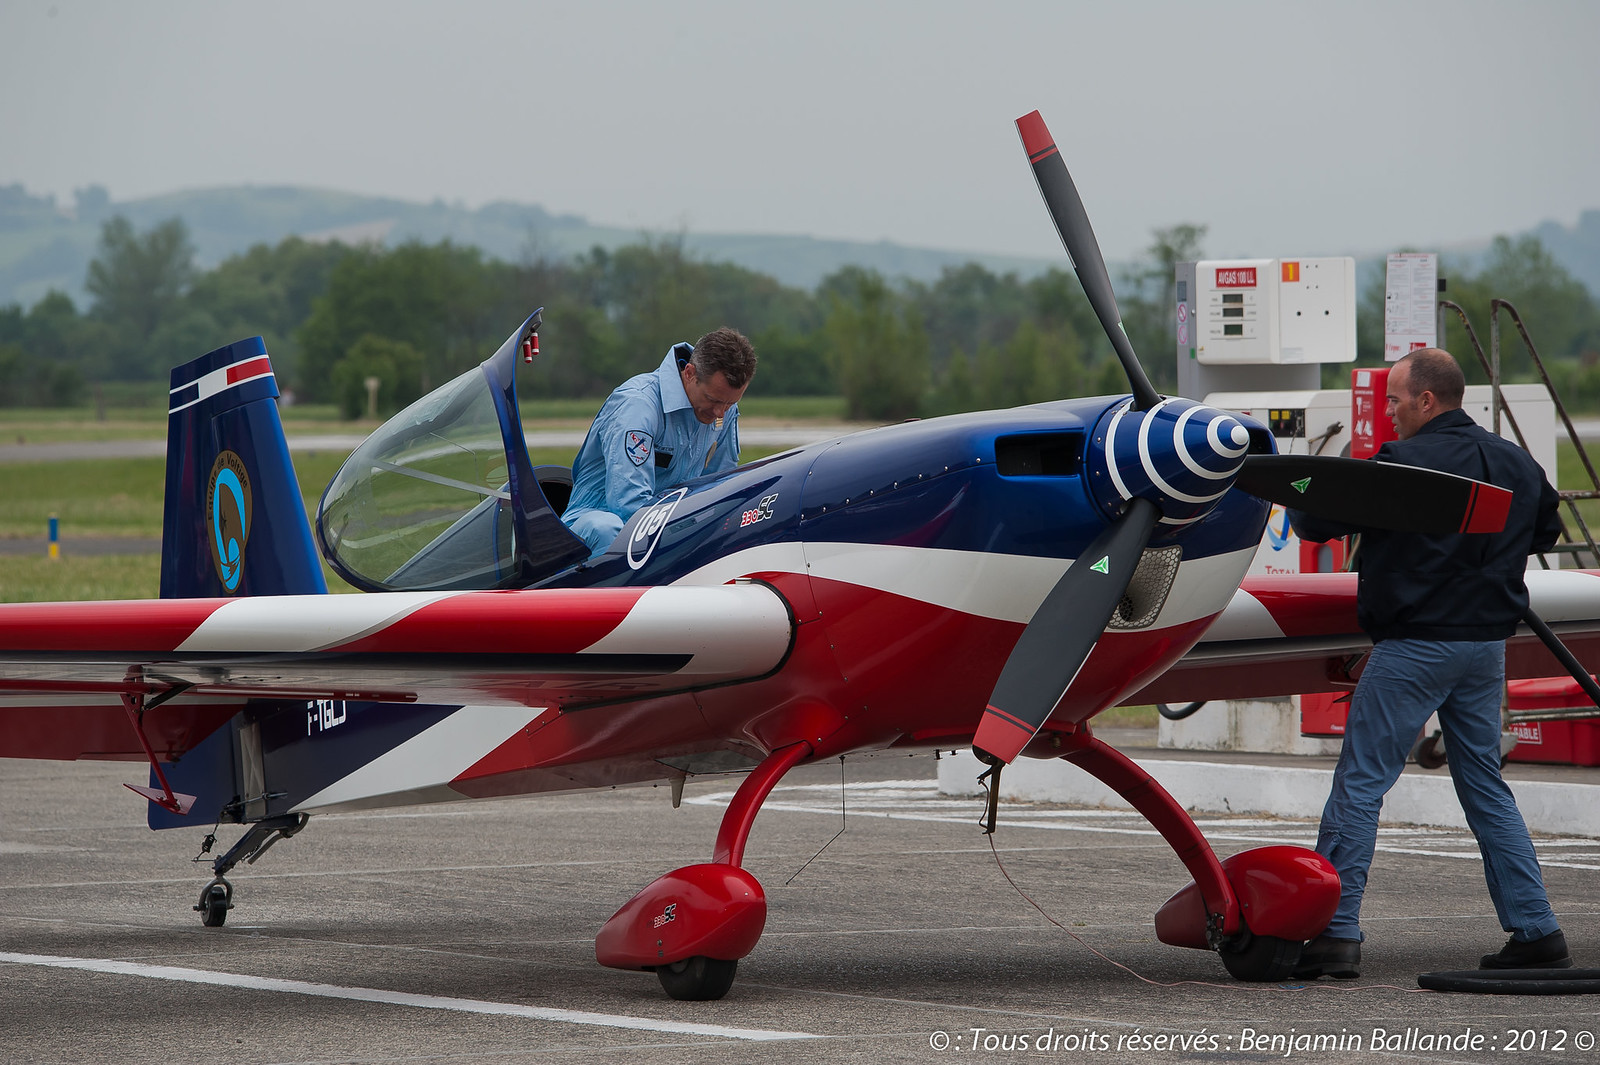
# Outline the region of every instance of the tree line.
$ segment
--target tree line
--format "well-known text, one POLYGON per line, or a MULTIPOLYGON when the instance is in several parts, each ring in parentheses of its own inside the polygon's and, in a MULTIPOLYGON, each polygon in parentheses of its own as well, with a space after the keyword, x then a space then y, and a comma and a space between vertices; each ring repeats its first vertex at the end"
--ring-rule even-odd
MULTIPOLYGON (((655 368, 668 345, 727 323, 750 335, 760 359, 758 391, 773 395, 844 395, 851 418, 886 420, 1125 391, 1122 372, 1075 276, 1065 266, 1025 279, 972 265, 947 269, 936 282, 894 281, 858 267, 841 268, 809 292, 732 264, 696 260, 674 239, 648 239, 610 252, 599 247, 570 260, 509 263, 452 242, 355 247, 290 238, 231 257, 211 270, 198 270, 184 223, 172 218, 141 233, 120 216, 107 219, 84 285, 91 302, 84 311, 57 291, 30 307, 0 307, 0 406, 75 406, 101 381, 164 381, 170 367, 242 337, 263 335, 280 380, 299 400, 332 403, 353 418, 367 409, 366 378, 380 378, 380 410, 391 413, 484 359, 535 306, 545 306, 541 361, 518 372, 528 395, 599 398, 628 376, 655 368)), ((1573 398, 1600 407, 1600 309, 1587 289, 1565 271, 1534 237, 1499 238, 1476 271, 1455 270, 1448 293, 1482 330, 1493 296, 1513 299, 1573 398)), ((1204 226, 1182 225, 1156 230, 1144 256, 1117 279, 1124 326, 1158 390, 1175 386, 1173 265, 1203 257, 1204 226)), ((1360 293, 1357 364, 1382 364, 1382 276, 1360 293)), ((1529 360, 1514 353, 1507 361, 1508 379, 1530 379, 1529 360)), ((1347 365, 1327 369, 1329 387, 1347 384, 1347 365)), ((1475 359, 1454 347, 1475 381, 1475 359)))

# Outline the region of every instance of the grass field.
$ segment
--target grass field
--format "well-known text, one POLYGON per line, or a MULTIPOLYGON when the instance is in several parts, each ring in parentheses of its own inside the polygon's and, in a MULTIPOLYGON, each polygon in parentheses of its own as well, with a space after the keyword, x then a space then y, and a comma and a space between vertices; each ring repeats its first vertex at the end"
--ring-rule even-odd
MULTIPOLYGON (((44 539, 48 534, 48 519, 55 514, 61 539, 114 538, 158 540, 162 537, 164 458, 130 458, 0 465, 0 539, 44 539)), ((0 603, 156 597, 159 593, 159 554, 73 556, 69 551, 55 561, 40 555, 0 555, 0 603)), ((321 494, 348 456, 348 452, 295 452, 293 459, 307 513, 314 518, 321 494)), ((537 448, 529 450, 532 464, 569 465, 573 457, 571 448, 537 448)), ((778 451, 775 447, 745 447, 744 458, 753 460, 778 451)), ((330 589, 340 592, 353 590, 324 565, 330 589)))
MULTIPOLYGON (((166 407, 108 407, 102 420, 94 408, 0 409, 0 444, 43 444, 121 440, 154 440, 166 437, 166 407)), ((846 405, 843 396, 750 396, 740 403, 741 418, 775 422, 817 421, 837 423, 846 419, 846 405)), ((586 428, 603 402, 603 397, 575 399, 525 400, 518 401, 526 429, 586 428)), ((366 435, 376 429, 382 420, 342 420, 333 404, 296 404, 281 411, 287 435, 332 434, 366 435)))

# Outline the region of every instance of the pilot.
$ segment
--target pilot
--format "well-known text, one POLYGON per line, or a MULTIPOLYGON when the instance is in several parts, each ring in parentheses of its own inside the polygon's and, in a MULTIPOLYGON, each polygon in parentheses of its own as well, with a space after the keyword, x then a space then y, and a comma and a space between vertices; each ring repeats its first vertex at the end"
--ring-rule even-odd
POLYGON ((676 343, 656 370, 628 379, 609 396, 594 421, 573 465, 573 490, 562 521, 591 548, 591 557, 605 552, 634 513, 661 492, 700 476, 729 470, 738 464, 737 404, 753 376, 757 360, 750 341, 735 329, 724 327, 703 335, 695 344, 676 343))
POLYGON ((1303 949, 1296 979, 1358 977, 1362 932, 1358 918, 1374 850, 1380 808, 1425 721, 1436 709, 1445 735, 1456 792, 1480 848, 1489 892, 1509 941, 1498 952, 1481 957, 1482 969, 1563 968, 1572 966, 1565 939, 1550 905, 1528 829, 1500 772, 1501 701, 1505 646, 1530 602, 1523 577, 1528 555, 1549 550, 1559 537, 1558 497, 1536 462, 1521 448, 1481 428, 1461 409, 1465 378, 1454 357, 1440 349, 1421 349, 1396 362, 1388 377, 1388 411, 1399 440, 1384 444, 1374 458, 1488 481, 1513 491, 1510 517, 1499 533, 1443 535, 1363 530, 1290 510, 1292 526, 1302 539, 1319 541, 1361 530, 1357 619, 1375 643, 1352 699, 1344 741, 1321 822, 1316 850, 1330 859, 1342 880, 1340 903, 1327 929, 1303 949))

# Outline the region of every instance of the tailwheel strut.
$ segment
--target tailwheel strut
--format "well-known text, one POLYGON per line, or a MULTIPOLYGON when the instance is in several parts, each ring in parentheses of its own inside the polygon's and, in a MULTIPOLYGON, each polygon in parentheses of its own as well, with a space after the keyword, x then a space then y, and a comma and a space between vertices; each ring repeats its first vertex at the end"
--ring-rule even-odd
POLYGON ((813 747, 803 741, 772 751, 742 783, 723 816, 711 862, 681 868, 662 876, 642 890, 609 919, 596 938, 596 956, 600 964, 616 968, 654 971, 667 995, 679 1000, 713 1000, 722 998, 733 985, 738 961, 753 950, 763 930, 767 911, 765 895, 757 879, 741 867, 745 847, 759 807, 788 770, 812 754, 813 747))
POLYGON ((208 927, 220 927, 225 924, 227 913, 233 906, 234 887, 225 875, 241 862, 252 864, 279 840, 292 837, 308 823, 309 815, 304 812, 270 817, 251 824, 248 830, 228 851, 216 858, 213 864, 214 879, 203 888, 194 910, 202 914, 202 923, 208 927))

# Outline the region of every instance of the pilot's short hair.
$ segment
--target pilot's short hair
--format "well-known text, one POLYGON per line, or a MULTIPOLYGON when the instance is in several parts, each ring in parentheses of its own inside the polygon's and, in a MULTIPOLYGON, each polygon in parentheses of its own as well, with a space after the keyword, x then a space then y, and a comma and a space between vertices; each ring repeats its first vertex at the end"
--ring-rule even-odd
POLYGON ((737 389, 745 387, 755 373, 757 358, 749 339, 733 328, 723 327, 703 335, 695 344, 691 361, 699 378, 709 378, 720 371, 730 387, 737 389))

